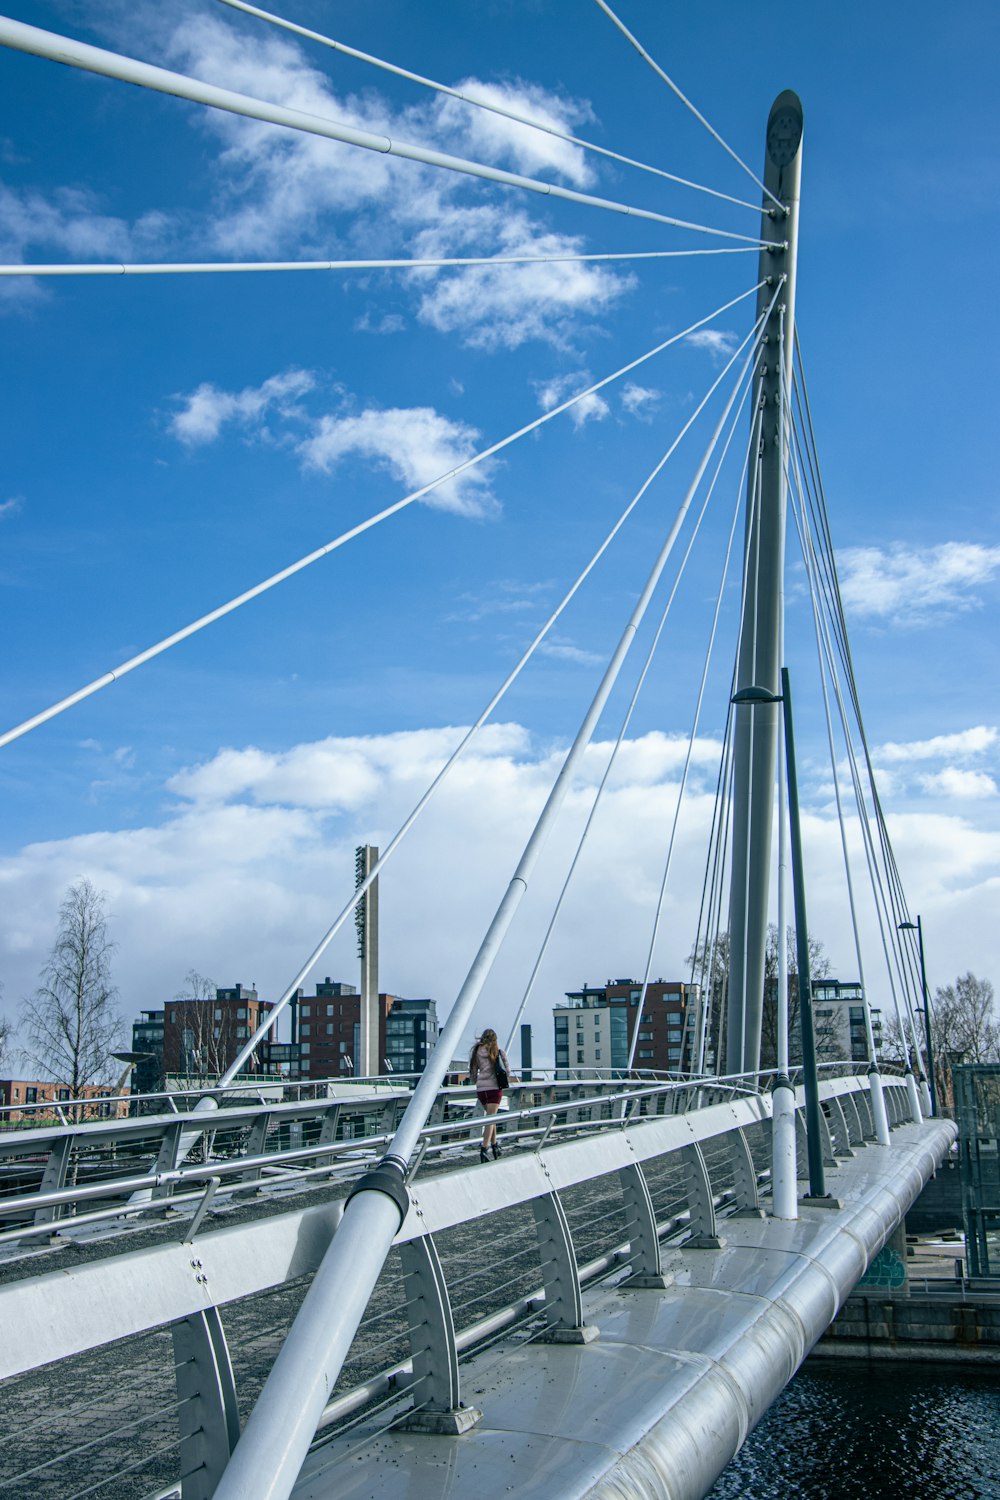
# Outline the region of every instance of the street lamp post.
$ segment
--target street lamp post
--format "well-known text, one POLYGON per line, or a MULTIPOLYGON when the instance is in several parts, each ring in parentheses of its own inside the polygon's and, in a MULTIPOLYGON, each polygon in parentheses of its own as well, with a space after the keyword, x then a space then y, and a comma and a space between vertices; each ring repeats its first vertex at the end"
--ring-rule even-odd
POLYGON ((809 1198, 822 1200, 827 1197, 826 1188, 810 976, 804 876, 789 674, 786 668, 781 668, 781 694, 758 687, 743 688, 733 696, 732 703, 756 705, 782 703, 784 722, 794 907, 798 969, 798 984, 809 1177, 809 1198))
POLYGON ((919 914, 915 923, 908 921, 898 924, 901 931, 917 931, 918 939, 923 1004, 922 1009, 924 1021, 928 1076, 932 1117, 938 1113, 929 1006, 929 995, 927 983, 921 918, 919 914))

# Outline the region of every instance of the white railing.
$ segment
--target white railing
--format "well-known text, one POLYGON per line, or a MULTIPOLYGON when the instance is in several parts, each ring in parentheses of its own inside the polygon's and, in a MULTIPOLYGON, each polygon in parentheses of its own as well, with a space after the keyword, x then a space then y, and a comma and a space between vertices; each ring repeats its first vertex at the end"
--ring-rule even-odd
MULTIPOLYGON (((456 1432, 471 1416, 462 1404, 461 1362, 485 1340, 519 1322, 533 1319, 540 1336, 566 1342, 586 1337, 580 1293, 588 1281, 627 1269, 640 1285, 662 1285, 660 1242, 683 1234, 687 1244, 713 1244, 722 1214, 758 1214, 766 1183, 771 1096, 738 1079, 578 1087, 526 1084, 521 1093, 550 1089, 562 1094, 502 1116, 503 1157, 488 1167, 462 1163, 480 1122, 442 1119, 423 1132, 420 1162, 407 1183, 410 1205, 319 1430, 339 1430, 372 1401, 410 1399, 410 1421, 456 1432)), ((209 1500, 239 1433, 238 1392, 253 1393, 286 1334, 290 1314, 336 1231, 347 1187, 381 1142, 316 1142, 302 1155, 288 1151, 180 1168, 167 1207, 195 1203, 232 1167, 244 1192, 273 1191, 265 1178, 245 1175, 295 1155, 298 1172, 315 1174, 291 1185, 323 1187, 286 1210, 205 1232, 203 1215, 156 1228, 156 1242, 92 1261, 32 1275, 0 1286, 0 1317, 9 1333, 0 1349, 0 1407, 23 1400, 32 1420, 12 1422, 0 1493, 67 1500, 107 1488, 146 1497, 158 1485, 177 1479, 185 1500, 209 1500), (58 1410, 36 1417, 35 1370, 60 1362, 58 1410), (134 1393, 120 1411, 112 1398, 117 1389, 134 1393)), ((829 1160, 875 1135, 866 1079, 850 1073, 822 1082, 824 1151, 829 1160)), ((893 1124, 910 1120, 905 1082, 889 1078, 885 1093, 893 1124)))

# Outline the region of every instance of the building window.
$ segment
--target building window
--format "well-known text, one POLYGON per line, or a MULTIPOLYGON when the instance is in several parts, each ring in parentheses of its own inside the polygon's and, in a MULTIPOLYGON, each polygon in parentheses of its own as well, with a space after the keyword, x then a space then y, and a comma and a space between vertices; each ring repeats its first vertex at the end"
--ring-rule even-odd
POLYGON ((311 1025, 308 1023, 304 1023, 300 1028, 301 1037, 309 1037, 311 1034, 311 1025))
POLYGON ((68 1101, 70 1097, 70 1089, 64 1087, 59 1089, 58 1094, 58 1098, 60 1102, 68 1101))
POLYGON ((307 1004, 302 1004, 300 1007, 300 1012, 303 1017, 308 1017, 311 1013, 311 1007, 307 1004))
POLYGON ((221 1034, 221 1028, 218 1026, 213 1026, 213 1039, 219 1039, 221 1034))
POLYGON ((637 1039, 641 1042, 653 1042, 653 1033, 650 1031, 640 1031, 637 1039))
POLYGON ((597 1048, 595 1051, 595 1060, 600 1061, 602 1056, 601 1049, 597 1048))
POLYGON ((25 1090, 25 1103, 36 1103, 38 1100, 38 1091, 37 1087, 27 1087, 25 1090))
POLYGON ((332 1022, 327 1022, 325 1027, 325 1031, 327 1036, 332 1036, 334 1032, 334 1026, 332 1022))
POLYGON ((654 1057, 654 1053, 653 1049, 639 1049, 639 1057, 643 1059, 651 1059, 654 1057))
POLYGON ((221 1021, 222 1017, 222 1012, 221 1008, 216 1008, 214 1014, 214 1019, 217 1021, 221 1021))
POLYGON ((246 1007, 241 1007, 237 1009, 236 1014, 238 1020, 245 1020, 247 1016, 247 1012, 246 1007))
POLYGON ((329 1003, 326 1007, 326 1017, 332 1017, 334 1013, 334 1006, 329 1003))
POLYGON ((583 1049, 577 1049, 576 1060, 579 1065, 585 1062, 585 1053, 583 1049))
POLYGON ((299 1049, 300 1055, 307 1056, 310 1052, 310 1043, 306 1042, 300 1044, 299 1049))
POLYGON ((237 1039, 245 1039, 248 1034, 247 1027, 244 1025, 237 1025, 236 1030, 236 1035, 237 1039))

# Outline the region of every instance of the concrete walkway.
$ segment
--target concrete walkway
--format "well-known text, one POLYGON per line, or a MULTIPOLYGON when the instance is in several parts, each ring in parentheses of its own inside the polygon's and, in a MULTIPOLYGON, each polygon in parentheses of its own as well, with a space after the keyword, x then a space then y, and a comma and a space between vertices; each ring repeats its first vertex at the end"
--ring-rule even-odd
POLYGON ((484 1500, 515 1495, 521 1500, 635 1500, 639 1497, 700 1500, 825 1330, 950 1147, 956 1131, 949 1121, 897 1127, 889 1147, 868 1146, 828 1171, 828 1190, 842 1208, 801 1206, 798 1221, 728 1218, 719 1222, 726 1242, 722 1249, 675 1250, 668 1261, 675 1280, 666 1290, 620 1290, 606 1283, 584 1294, 585 1322, 598 1328, 598 1338, 586 1345, 550 1345, 513 1336, 465 1363, 462 1388, 483 1412, 482 1421, 461 1437, 424 1436, 385 1428, 404 1409, 389 1410, 311 1453, 293 1495, 295 1500, 439 1500, 452 1496, 484 1500))

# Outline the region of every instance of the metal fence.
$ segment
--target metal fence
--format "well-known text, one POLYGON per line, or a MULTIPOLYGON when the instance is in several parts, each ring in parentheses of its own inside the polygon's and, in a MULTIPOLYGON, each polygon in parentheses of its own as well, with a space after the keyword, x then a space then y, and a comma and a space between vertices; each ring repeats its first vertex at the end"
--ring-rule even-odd
MULTIPOLYGON (((640 1286, 663 1285, 662 1241, 712 1244, 725 1214, 759 1215, 768 1179, 770 1096, 729 1080, 677 1084, 527 1085, 501 1126, 502 1157, 486 1169, 469 1161, 481 1120, 442 1118, 423 1133, 420 1165, 409 1180, 410 1207, 320 1424, 317 1443, 386 1408, 386 1420, 456 1432, 470 1418, 476 1392, 463 1388, 462 1368, 469 1355, 500 1335, 573 1342, 586 1339, 581 1291, 598 1278, 616 1276, 640 1286)), ((84 1210, 47 1227, 71 1234, 63 1249, 30 1251, 32 1236, 1 1271, 0 1312, 7 1335, 0 1350, 0 1419, 8 1435, 0 1461, 0 1500, 128 1499, 177 1492, 186 1500, 208 1500, 334 1231, 351 1181, 381 1142, 362 1143, 329 1140, 273 1152, 265 1160, 296 1157, 296 1196, 285 1199, 289 1184, 264 1177, 261 1152, 179 1168, 171 1202, 185 1205, 181 1219, 158 1224, 157 1237, 135 1248, 125 1234, 93 1244, 71 1236, 89 1214, 80 1196, 34 1207, 84 1210), (257 1211, 218 1230, 190 1213, 192 1181, 203 1195, 231 1164, 257 1211)), ((849 1074, 822 1082, 824 1151, 829 1161, 875 1135, 865 1078, 849 1074)), ((887 1077, 885 1094, 893 1124, 910 1119, 905 1084, 887 1077)), ((145 1177, 122 1177, 116 1223, 126 1228, 139 1211, 126 1195, 145 1177)))
POLYGON ((1000 1064, 959 1065, 952 1070, 956 1119, 958 1124, 967 1263, 969 1277, 1000 1277, 1000 1064))

